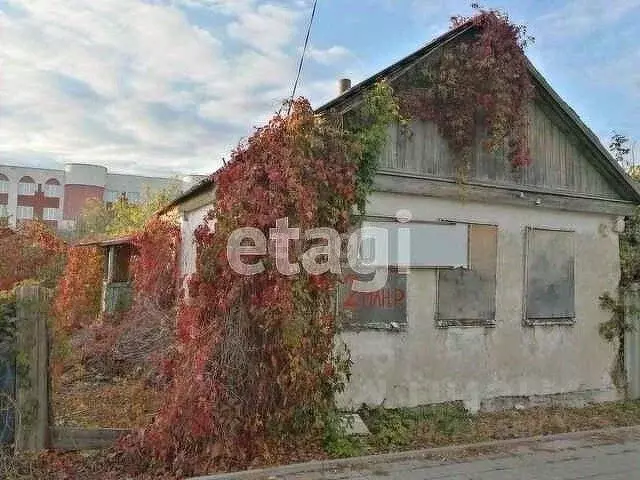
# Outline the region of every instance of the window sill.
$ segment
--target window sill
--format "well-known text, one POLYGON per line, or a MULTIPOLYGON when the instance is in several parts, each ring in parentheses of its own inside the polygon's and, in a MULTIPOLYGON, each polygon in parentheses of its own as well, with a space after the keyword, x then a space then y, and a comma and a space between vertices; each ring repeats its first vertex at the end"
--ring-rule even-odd
POLYGON ((442 329, 451 328, 495 328, 496 324, 495 319, 439 319, 436 323, 437 327, 442 329))
POLYGON ((523 320, 523 324, 528 327, 545 326, 571 326, 575 325, 576 321, 575 316, 569 317, 545 318, 526 318, 523 320))
POLYGON ((367 324, 359 323, 341 323, 339 330, 343 332, 356 333, 364 332, 368 331, 375 332, 398 333, 402 333, 407 331, 407 323, 396 323, 392 324, 374 323, 367 324))

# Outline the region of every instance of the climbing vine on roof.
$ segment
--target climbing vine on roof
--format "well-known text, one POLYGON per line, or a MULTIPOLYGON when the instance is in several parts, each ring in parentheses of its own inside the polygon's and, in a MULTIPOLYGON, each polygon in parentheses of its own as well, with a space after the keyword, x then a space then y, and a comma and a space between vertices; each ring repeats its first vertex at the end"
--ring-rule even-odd
MULTIPOLYGON (((129 437, 121 445, 124 454, 141 463, 142 470, 156 466, 189 475, 248 466, 257 461, 271 459, 285 448, 295 449, 311 436, 322 437, 323 426, 332 411, 334 395, 343 388, 350 364, 347 353, 336 346, 335 292, 341 277, 337 271, 312 274, 302 268, 297 274, 283 275, 269 254, 250 257, 263 262, 264 272, 251 276, 239 274, 229 265, 227 243, 235 229, 252 226, 267 237, 279 218, 287 218, 289 225, 303 232, 323 226, 345 234, 356 221, 355 208, 364 208, 373 183, 377 160, 386 139, 386 127, 398 111, 389 86, 383 83, 374 88, 362 106, 364 121, 345 129, 331 116, 317 117, 305 99, 293 101, 288 115, 279 113, 233 152, 230 162, 215 174, 216 201, 205 222, 196 230, 197 272, 188 280, 188 296, 180 303, 173 356, 165 364, 169 384, 163 407, 152 424, 142 434, 129 437)), ((289 258, 294 262, 315 243, 307 239, 289 243, 289 258)))
POLYGON ((513 24, 505 13, 495 10, 478 9, 477 14, 471 17, 452 17, 452 27, 457 28, 466 25, 477 27, 444 46, 437 60, 414 72, 407 77, 409 83, 400 96, 402 111, 406 116, 435 123, 458 161, 458 168, 465 176, 468 172, 478 134, 482 133, 484 148, 489 151, 503 150, 514 167, 527 166, 531 161, 527 142, 528 120, 528 107, 535 93, 528 70, 524 50, 533 39, 527 35, 526 26, 513 24))

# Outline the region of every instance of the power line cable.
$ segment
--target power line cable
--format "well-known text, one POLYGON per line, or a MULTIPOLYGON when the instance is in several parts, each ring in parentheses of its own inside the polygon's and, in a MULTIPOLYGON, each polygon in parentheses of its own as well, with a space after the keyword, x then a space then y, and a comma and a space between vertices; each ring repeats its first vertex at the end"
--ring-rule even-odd
POLYGON ((289 106, 288 113, 290 113, 291 107, 291 103, 294 100, 297 89, 303 68, 305 56, 307 50, 311 32, 316 12, 318 0, 314 0, 311 16, 307 31, 303 49, 300 60, 296 77, 292 91, 289 106))

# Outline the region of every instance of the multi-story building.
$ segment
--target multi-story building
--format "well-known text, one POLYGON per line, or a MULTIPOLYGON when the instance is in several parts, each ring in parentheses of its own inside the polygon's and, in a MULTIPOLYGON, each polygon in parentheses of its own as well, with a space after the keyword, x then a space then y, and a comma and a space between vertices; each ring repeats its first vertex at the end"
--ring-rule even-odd
POLYGON ((112 173, 102 166, 86 164, 70 163, 61 170, 16 166, 0 165, 0 217, 14 227, 18 221, 40 219, 55 228, 72 228, 88 200, 95 199, 107 202, 113 202, 124 197, 130 202, 139 202, 144 194, 170 188, 185 190, 204 177, 193 175, 171 178, 153 177, 112 173))

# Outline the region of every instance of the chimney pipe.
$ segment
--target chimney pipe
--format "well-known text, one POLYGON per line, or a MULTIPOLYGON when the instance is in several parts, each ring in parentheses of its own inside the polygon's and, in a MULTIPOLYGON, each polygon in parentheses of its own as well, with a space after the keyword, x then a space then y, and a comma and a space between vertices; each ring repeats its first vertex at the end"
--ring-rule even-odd
POLYGON ((341 95, 350 89, 352 85, 350 79, 346 78, 343 78, 339 80, 339 94, 341 95))

